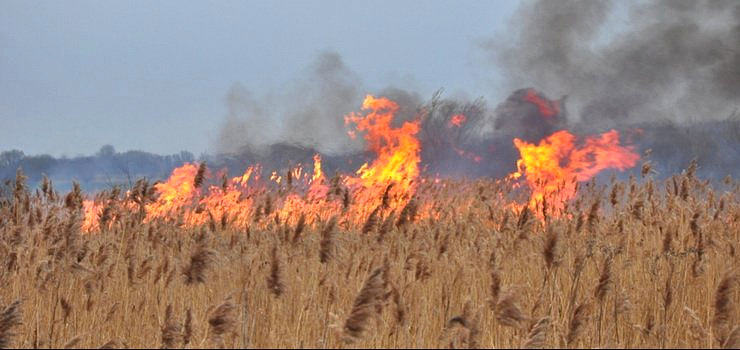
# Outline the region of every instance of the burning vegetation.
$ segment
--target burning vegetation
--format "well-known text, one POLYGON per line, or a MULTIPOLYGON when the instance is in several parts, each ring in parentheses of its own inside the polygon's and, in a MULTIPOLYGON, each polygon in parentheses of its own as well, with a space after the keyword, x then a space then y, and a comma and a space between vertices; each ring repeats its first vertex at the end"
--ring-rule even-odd
POLYGON ((558 215, 570 199, 575 197, 578 184, 589 180, 605 169, 612 168, 620 170, 625 170, 635 166, 640 157, 636 154, 631 146, 620 146, 619 134, 615 129, 597 136, 587 137, 581 146, 577 145, 575 136, 566 130, 561 130, 547 137, 537 145, 515 138, 514 143, 522 156, 517 162, 518 171, 510 175, 516 179, 525 176, 527 185, 532 192, 529 205, 532 210, 551 211, 543 214, 558 215))
MULTIPOLYGON (((313 175, 300 164, 288 170, 284 175, 273 172, 269 179, 262 179, 260 164, 250 165, 241 176, 228 178, 224 169, 212 175, 204 162, 198 164, 188 163, 174 170, 166 181, 152 185, 149 196, 141 196, 142 190, 129 191, 123 198, 113 197, 84 200, 84 232, 100 231, 102 221, 110 228, 114 225, 116 216, 112 211, 137 211, 145 223, 161 220, 175 222, 185 227, 220 226, 249 227, 262 217, 274 214, 292 224, 299 218, 310 223, 335 216, 346 218, 347 222, 366 231, 374 229, 380 219, 401 215, 425 218, 438 217, 437 208, 422 201, 424 194, 416 192, 420 184, 438 184, 442 182, 440 177, 420 174, 422 142, 417 137, 420 130, 421 117, 401 122, 393 121, 399 109, 398 104, 387 98, 368 95, 363 102, 362 111, 344 116, 349 136, 354 138, 361 134, 374 159, 361 165, 355 172, 325 179, 319 153, 313 156, 313 175)), ((576 136, 565 129, 547 135, 536 145, 515 137, 513 143, 520 153, 516 171, 508 176, 511 188, 525 188, 531 193, 527 202, 520 204, 513 203, 513 215, 519 215, 525 206, 541 215, 560 216, 569 200, 576 196, 578 183, 584 183, 606 169, 625 170, 634 167, 639 159, 632 146, 622 146, 616 129, 577 143, 576 136)), ((510 100, 530 104, 529 113, 555 125, 556 118, 562 118, 558 102, 549 100, 532 89, 516 91, 510 100)), ((466 121, 465 114, 454 114, 449 120, 448 128, 460 128, 466 121)), ((468 157, 475 162, 481 162, 481 157, 455 147, 455 152, 461 157, 468 157)))
POLYGON ((740 5, 725 0, 708 3, 676 1, 634 4, 628 9, 643 14, 622 40, 599 44, 596 36, 615 2, 536 1, 523 5, 516 18, 523 23, 515 48, 492 47, 492 59, 504 68, 507 85, 543 87, 516 89, 489 114, 482 98, 464 102, 435 95, 426 104, 415 94, 393 88, 362 98, 358 82, 337 54, 323 53, 305 84, 284 96, 296 105, 277 103, 289 129, 267 123, 276 116, 243 87, 236 85, 227 96, 228 116, 219 140, 224 154, 196 158, 190 153, 160 157, 142 152, 118 153, 109 145, 95 156, 56 160, 49 156, 27 157, 20 151, 0 152, 0 176, 8 179, 0 189, 0 276, 5 286, 0 293, 0 348, 216 348, 372 347, 377 348, 740 348, 740 277, 740 184, 729 175, 740 172, 740 114, 718 120, 738 103, 740 5), (62 192, 42 173, 51 168, 66 176, 84 171, 92 183, 105 183, 93 172, 101 165, 126 170, 128 186, 115 185, 97 192, 71 182, 62 192), (712 116, 694 123, 657 122, 651 115, 685 116, 695 112, 712 116), (132 156, 151 166, 148 173, 127 167, 132 156), (569 116, 563 91, 580 97, 568 104, 577 114, 569 116), (21 167, 36 169, 30 184, 21 167))
POLYGON ((370 146, 376 157, 347 174, 326 177, 319 154, 313 158, 312 172, 300 166, 264 177, 260 165, 249 166, 241 176, 229 177, 198 162, 176 168, 166 181, 152 184, 142 179, 124 193, 115 187, 87 200, 78 185, 64 196, 46 179, 36 191, 29 188, 22 171, 5 187, 0 206, 0 254, 4 281, 2 345, 20 347, 186 348, 199 347, 467 347, 652 347, 737 348, 738 344, 737 295, 738 233, 740 229, 740 185, 730 179, 713 185, 696 177, 696 164, 665 180, 654 179, 650 162, 642 162, 639 176, 623 181, 595 182, 595 176, 605 169, 628 169, 640 161, 632 146, 622 144, 616 131, 581 138, 563 129, 536 143, 514 141, 521 155, 518 171, 503 179, 456 180, 427 176, 420 168, 417 120, 393 123, 395 106, 389 99, 368 97, 361 112, 348 115, 347 122, 370 146))
POLYGON ((738 347, 736 273, 727 263, 738 265, 739 185, 728 177, 723 183, 699 180, 694 162, 681 174, 657 181, 650 161, 640 159, 638 148, 616 130, 585 136, 556 126, 566 123, 563 107, 531 89, 517 90, 501 107, 506 112, 499 128, 515 133, 521 119, 541 121, 541 128, 510 140, 517 157, 515 171, 498 179, 459 180, 430 172, 424 160, 427 145, 478 165, 490 158, 456 140, 480 115, 476 106, 428 105, 411 118, 399 119, 400 106, 390 98, 366 96, 360 110, 344 117, 349 136, 365 140, 367 158, 350 171, 327 175, 322 154, 305 155, 308 164, 296 164, 280 171, 249 163, 239 176, 229 176, 226 169, 210 168, 206 162, 186 162, 159 183, 140 179, 125 192, 116 186, 87 198, 78 184, 62 196, 45 177, 39 189, 32 193, 21 170, 0 195, 0 256, 6 261, 3 274, 9 285, 4 291, 6 327, 1 342, 21 347, 298 347, 517 347, 738 347), (641 174, 619 182, 614 173, 634 169, 641 174), (451 134, 436 144, 428 141, 437 129, 451 134), (595 180, 611 169, 612 180, 595 180))

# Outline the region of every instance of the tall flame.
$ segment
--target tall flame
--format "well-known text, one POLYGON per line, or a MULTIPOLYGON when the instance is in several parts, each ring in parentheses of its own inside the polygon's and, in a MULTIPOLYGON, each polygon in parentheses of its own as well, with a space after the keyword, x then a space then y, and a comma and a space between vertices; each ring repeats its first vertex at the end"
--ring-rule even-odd
MULTIPOLYGON (((326 220, 333 215, 342 215, 350 225, 363 225, 367 218, 390 217, 394 211, 410 205, 418 187, 426 181, 419 178, 420 143, 416 136, 420 128, 420 120, 406 121, 395 127, 392 120, 400 107, 393 101, 368 95, 363 102, 362 111, 345 116, 345 122, 355 126, 350 135, 362 134, 367 143, 367 148, 376 154, 376 158, 360 167, 354 175, 338 176, 327 182, 318 153, 313 158, 313 175, 299 165, 284 172, 285 178, 274 171, 269 181, 260 182, 260 165, 247 168, 243 175, 228 179, 223 172, 218 186, 206 180, 214 175, 204 171, 206 167, 188 163, 174 170, 167 180, 154 186, 155 195, 141 202, 128 197, 116 204, 116 210, 130 211, 143 210, 143 221, 165 220, 187 227, 206 225, 246 227, 251 225, 296 224, 299 219, 311 223, 314 219, 326 220), (275 213, 271 220, 259 220, 275 213)), ((551 211, 563 208, 563 203, 575 195, 577 182, 590 179, 603 169, 614 168, 622 170, 634 166, 639 157, 630 146, 620 146, 618 132, 613 130, 587 139, 577 146, 575 136, 567 131, 556 132, 535 145, 515 138, 514 143, 521 155, 513 178, 525 177, 532 193, 529 205, 534 207, 546 200, 551 211)), ((103 215, 109 228, 117 216, 109 213, 112 199, 85 200, 83 228, 86 233, 103 228, 100 222, 103 215)), ((419 217, 435 217, 433 209, 428 203, 419 207, 419 217)), ((480 158, 474 154, 455 149, 461 155, 479 163, 480 158)))
MULTIPOLYGON (((321 158, 318 154, 314 156, 313 175, 307 174, 300 165, 287 171, 285 178, 274 171, 269 179, 281 189, 277 198, 270 198, 268 184, 255 188, 249 185, 250 181, 258 184, 260 172, 259 166, 248 168, 243 175, 229 179, 224 176, 220 186, 207 186, 203 181, 197 180, 199 165, 188 163, 174 170, 166 181, 155 185, 156 198, 145 205, 145 222, 160 220, 173 221, 188 227, 209 224, 248 226, 255 218, 268 211, 266 202, 270 202, 271 211, 288 220, 301 216, 326 219, 331 215, 342 213, 353 219, 354 223, 362 222, 367 214, 379 208, 384 210, 397 208, 410 200, 419 174, 420 142, 415 136, 419 130, 419 121, 404 122, 398 129, 391 125, 399 105, 386 98, 376 98, 368 95, 363 104, 364 113, 351 113, 345 117, 345 122, 357 126, 350 134, 363 131, 369 149, 378 155, 370 164, 365 163, 354 175, 344 177, 341 183, 351 190, 354 204, 352 208, 329 199, 330 188, 321 167, 321 158), (255 206, 255 196, 261 194, 266 198, 264 203, 255 206)), ((99 221, 103 205, 91 200, 85 202, 85 216, 83 227, 86 232, 100 230, 99 221)), ((332 184, 336 195, 338 181, 332 184)))
POLYGON ((385 98, 376 98, 368 94, 363 103, 363 109, 370 111, 365 115, 351 113, 345 117, 345 124, 354 123, 358 131, 365 131, 364 137, 368 144, 368 148, 376 154, 377 158, 369 165, 365 164, 357 172, 363 185, 367 187, 392 184, 399 185, 403 190, 407 191, 411 189, 413 180, 419 175, 420 149, 420 142, 415 136, 419 130, 419 121, 404 122, 399 128, 393 128, 391 123, 399 107, 395 102, 385 98))
POLYGON ((633 167, 639 159, 639 155, 634 152, 632 147, 620 145, 619 134, 615 129, 597 136, 587 137, 581 146, 576 145, 576 137, 565 129, 555 133, 540 141, 538 145, 528 143, 519 139, 514 139, 514 143, 521 155, 521 159, 517 161, 518 171, 511 175, 514 179, 524 175, 532 193, 529 205, 533 209, 546 199, 548 207, 555 211, 563 208, 565 202, 576 195, 576 183, 589 180, 601 171, 608 168, 614 168, 622 170, 633 167))
POLYGON ((321 163, 321 158, 319 154, 315 154, 313 160, 314 158, 314 173, 311 179, 308 194, 309 199, 321 199, 326 198, 329 188, 326 184, 325 178, 322 170, 321 163))

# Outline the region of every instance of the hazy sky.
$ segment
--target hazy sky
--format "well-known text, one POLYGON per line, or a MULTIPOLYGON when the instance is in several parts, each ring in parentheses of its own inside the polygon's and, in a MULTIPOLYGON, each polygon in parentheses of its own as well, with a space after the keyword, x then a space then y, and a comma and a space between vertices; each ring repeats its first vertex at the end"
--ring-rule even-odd
POLYGON ((511 1, 372 1, 221 1, 195 4, 191 1, 39 1, 0 1, 0 150, 20 149, 29 154, 73 155, 94 153, 104 144, 113 144, 119 151, 136 149, 160 153, 172 153, 187 149, 197 154, 211 150, 226 112, 224 99, 229 87, 238 82, 255 92, 278 91, 300 75, 323 50, 338 52, 349 68, 355 71, 368 89, 378 89, 390 85, 414 89, 425 96, 442 87, 451 92, 464 90, 473 95, 490 95, 494 67, 485 63, 480 48, 481 42, 506 29, 507 21, 518 5, 511 1))

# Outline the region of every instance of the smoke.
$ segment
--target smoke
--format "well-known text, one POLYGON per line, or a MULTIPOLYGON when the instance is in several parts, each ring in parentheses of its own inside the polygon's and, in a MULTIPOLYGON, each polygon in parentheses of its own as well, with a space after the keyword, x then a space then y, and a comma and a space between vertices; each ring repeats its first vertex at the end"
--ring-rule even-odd
MULTIPOLYGON (((740 173, 740 132, 740 114, 734 113, 740 105, 740 3, 732 1, 674 1, 644 2, 541 0, 523 4, 513 18, 505 34, 487 42, 483 48, 502 76, 500 91, 512 92, 504 101, 493 101, 496 108, 488 111, 486 101, 422 96, 413 91, 396 88, 386 88, 372 93, 395 100, 401 108, 393 123, 419 118, 421 122, 422 166, 429 173, 481 176, 503 176, 513 170, 518 154, 512 143, 514 137, 534 143, 557 130, 566 128, 580 134, 603 132, 611 128, 621 128, 640 152, 650 149, 662 172, 666 174, 685 168, 694 157, 711 177, 740 173), (468 121, 458 128, 449 126, 450 117, 458 114, 466 115, 468 121)), ((217 145, 218 153, 234 155, 225 164, 242 164, 247 161, 280 167, 297 162, 306 162, 315 151, 323 155, 328 169, 354 166, 368 156, 363 151, 363 140, 348 138, 343 116, 358 110, 365 93, 371 92, 335 52, 324 52, 296 79, 281 91, 257 95, 241 84, 234 84, 226 98, 228 111, 217 145)))
POLYGON ((505 137, 509 139, 518 138, 530 142, 536 142, 556 131, 565 127, 566 117, 565 100, 553 101, 544 96, 532 88, 516 90, 503 102, 496 108, 496 120, 494 125, 499 137, 505 137))
POLYGON ((336 52, 322 52, 310 66, 305 75, 292 82, 284 91, 257 96, 246 87, 240 84, 233 85, 227 94, 226 103, 228 112, 217 142, 217 148, 221 153, 256 152, 264 152, 273 144, 282 143, 314 149, 326 154, 334 154, 358 149, 358 144, 347 137, 343 116, 356 109, 362 100, 361 82, 355 73, 348 68, 336 52))
POLYGON ((487 42, 484 47, 492 60, 502 72, 502 86, 506 92, 531 85, 551 96, 567 95, 571 121, 580 121, 592 128, 602 129, 637 122, 664 120, 678 122, 716 120, 727 118, 740 104, 740 4, 736 1, 667 1, 651 2, 581 1, 547 1, 542 0, 523 5, 513 19, 508 35, 487 42))
MULTIPOLYGON (((407 120, 420 119, 421 167, 427 174, 502 177, 514 170, 519 154, 511 140, 517 137, 533 144, 557 130, 568 129, 582 135, 621 128, 626 140, 642 153, 650 148, 653 167, 660 175, 669 175, 686 167, 692 159, 698 159, 700 175, 715 178, 740 174, 740 1, 632 1, 628 3, 614 0, 540 0, 522 4, 505 33, 482 46, 502 78, 499 90, 508 94, 506 99, 491 101, 492 110, 482 98, 427 96, 395 86, 371 92, 335 51, 321 52, 298 77, 278 91, 264 92, 262 88, 235 83, 224 97, 227 111, 215 144, 218 154, 198 157, 215 169, 226 168, 240 174, 247 165, 260 164, 269 170, 284 170, 297 163, 310 164, 315 153, 321 153, 325 172, 352 171, 375 155, 364 150, 362 137, 349 138, 343 116, 359 110, 366 92, 394 100, 400 107, 393 124, 397 126, 407 120), (465 122, 457 127, 450 124, 452 116, 465 115, 465 122)), ((162 156, 136 151, 121 153, 101 149, 98 155, 68 159, 26 155, 16 150, 0 153, 0 179, 14 178, 17 167, 25 169, 32 183, 40 181, 43 173, 52 176, 61 188, 70 188, 73 180, 81 181, 86 188, 102 188, 114 184, 126 184, 137 178, 164 179, 174 167, 196 160, 189 152, 162 156)))
MULTIPOLYGON (((283 170, 298 163, 309 163, 316 152, 322 154, 324 171, 354 171, 358 165, 374 157, 365 150, 363 137, 351 138, 347 133, 351 127, 345 124, 344 116, 359 110, 366 93, 370 92, 354 72, 344 63, 339 54, 328 51, 318 55, 299 78, 292 80, 283 91, 257 95, 241 84, 234 84, 226 95, 227 115, 222 125, 216 146, 219 155, 206 157, 211 165, 239 170, 246 164, 260 164, 268 169, 283 170)), ((371 93, 394 100, 399 107, 393 121, 393 126, 400 126, 403 122, 421 118, 426 100, 416 92, 396 87, 387 87, 371 93)), ((439 156, 435 155, 427 159, 433 161, 439 156)))

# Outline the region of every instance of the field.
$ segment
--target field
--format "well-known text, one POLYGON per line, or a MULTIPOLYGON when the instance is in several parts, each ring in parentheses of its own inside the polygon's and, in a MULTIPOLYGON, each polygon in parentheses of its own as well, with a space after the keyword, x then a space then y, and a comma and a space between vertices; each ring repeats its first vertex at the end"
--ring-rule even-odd
POLYGON ((313 201, 315 207, 326 212, 307 212, 311 206, 287 206, 296 196, 308 196, 310 192, 267 187, 250 195, 252 207, 247 221, 209 215, 205 223, 188 225, 187 213, 149 220, 125 199, 140 191, 139 203, 148 195, 144 181, 125 196, 116 189, 97 195, 104 206, 96 232, 84 233, 85 207, 80 189, 62 195, 46 182, 38 190, 25 187, 22 174, 5 186, 0 207, 2 274, 0 344, 4 347, 84 347, 88 348, 147 347, 189 348, 210 347, 456 347, 565 347, 736 348, 740 346, 738 275, 740 223, 739 183, 730 179, 712 184, 696 178, 692 168, 664 180, 653 179, 647 164, 642 175, 623 181, 579 183, 576 196, 555 215, 546 208, 511 205, 522 192, 506 180, 428 181, 416 185, 413 199, 389 196, 390 186, 378 194, 378 206, 369 213, 352 192, 313 201))

